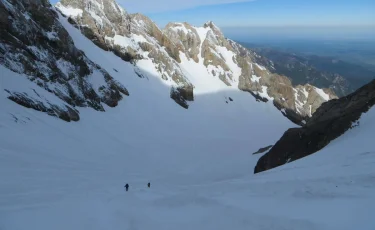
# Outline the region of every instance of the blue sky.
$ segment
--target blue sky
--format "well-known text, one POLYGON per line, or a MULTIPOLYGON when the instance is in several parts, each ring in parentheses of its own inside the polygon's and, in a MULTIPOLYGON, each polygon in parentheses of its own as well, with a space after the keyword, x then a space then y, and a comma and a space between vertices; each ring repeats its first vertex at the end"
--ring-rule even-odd
MULTIPOLYGON (((117 0, 118 3, 131 13, 139 12, 147 15, 160 26, 163 26, 169 22, 188 22, 194 25, 200 25, 209 20, 213 21, 220 27, 251 27, 255 26, 259 27, 286 26, 342 26, 375 25, 375 0, 182 0, 117 0)), ((52 0, 53 4, 57 0, 52 0)))
MULTIPOLYGON (((289 36, 302 35, 306 37, 315 36, 322 37, 322 35, 336 38, 365 36, 366 38, 375 36, 375 0, 182 0, 117 0, 117 2, 129 12, 134 13, 138 12, 147 15, 161 27, 163 27, 169 22, 187 22, 198 27, 205 22, 211 20, 221 27, 228 36, 238 39, 252 36, 251 33, 261 37, 280 36, 289 36)), ((54 3, 58 0, 50 0, 54 3)))
POLYGON ((140 11, 149 16, 160 25, 162 26, 171 21, 186 21, 196 25, 200 25, 206 21, 211 20, 221 27, 252 26, 351 26, 375 24, 375 0, 257 0, 253 1, 229 0, 183 0, 192 3, 183 5, 174 0, 157 0, 152 3, 148 0, 118 0, 121 4, 130 11, 140 11), (236 3, 220 4, 224 2, 234 2, 236 3), (144 1, 146 6, 139 5, 144 1))

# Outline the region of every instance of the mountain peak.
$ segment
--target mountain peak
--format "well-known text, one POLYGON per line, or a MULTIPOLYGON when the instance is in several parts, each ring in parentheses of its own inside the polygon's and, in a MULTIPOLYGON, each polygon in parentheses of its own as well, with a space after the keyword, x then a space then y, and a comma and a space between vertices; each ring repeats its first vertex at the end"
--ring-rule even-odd
POLYGON ((216 24, 212 21, 207 21, 203 26, 204 28, 208 28, 208 27, 214 30, 216 30, 220 31, 219 27, 215 25, 216 24))
MULTIPOLYGON (((180 87, 183 86, 186 92, 190 92, 191 85, 190 76, 203 75, 222 82, 217 87, 233 87, 243 91, 252 92, 258 100, 268 101, 273 99, 278 109, 288 109, 296 113, 297 119, 293 118, 294 122, 298 123, 306 117, 311 116, 319 105, 330 98, 324 91, 306 93, 310 87, 293 88, 290 80, 286 77, 270 74, 266 67, 257 63, 253 54, 240 45, 227 39, 217 25, 212 21, 208 21, 201 27, 195 27, 185 22, 180 23, 176 22, 170 23, 162 30, 149 18, 141 14, 128 14, 124 11, 117 10, 118 6, 113 0, 62 0, 60 4, 55 7, 72 18, 73 24, 96 45, 106 50, 111 50, 124 60, 136 63, 141 60, 150 62, 150 65, 155 65, 157 71, 155 74, 168 84, 180 87), (204 71, 197 74, 196 72, 186 73, 185 69, 199 69, 204 71), (276 82, 283 82, 282 86, 276 82), (72 15, 72 11, 76 16, 72 15)), ((181 89, 173 91, 172 100, 181 98, 176 93, 185 94, 181 89)), ((211 89, 202 87, 201 91, 206 92, 211 89)), ((185 96, 184 100, 191 100, 192 97, 185 96)), ((187 104, 182 103, 185 108, 187 104)), ((181 104, 181 100, 176 103, 181 104)))
POLYGON ((208 28, 212 30, 212 31, 217 37, 224 38, 224 35, 219 27, 215 25, 213 21, 209 21, 205 23, 203 27, 206 28, 208 28))

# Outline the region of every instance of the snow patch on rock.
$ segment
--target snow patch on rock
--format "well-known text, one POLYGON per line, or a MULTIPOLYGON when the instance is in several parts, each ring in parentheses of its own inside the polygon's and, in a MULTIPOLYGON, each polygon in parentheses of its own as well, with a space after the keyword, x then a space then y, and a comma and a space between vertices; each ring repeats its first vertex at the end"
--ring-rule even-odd
POLYGON ((65 6, 58 2, 56 5, 57 8, 65 15, 71 17, 81 17, 83 13, 83 11, 84 10, 80 9, 73 8, 69 6, 65 7, 65 6))
POLYGON ((315 91, 326 101, 330 100, 330 96, 323 91, 322 89, 314 87, 315 91))

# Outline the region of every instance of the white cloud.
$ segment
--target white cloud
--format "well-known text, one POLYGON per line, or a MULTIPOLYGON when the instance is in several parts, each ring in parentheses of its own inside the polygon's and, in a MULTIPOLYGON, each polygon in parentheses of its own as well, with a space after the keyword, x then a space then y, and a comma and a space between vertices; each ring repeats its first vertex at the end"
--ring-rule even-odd
POLYGON ((148 13, 161 12, 186 9, 202 6, 209 5, 215 5, 232 3, 245 2, 254 1, 252 0, 182 0, 184 1, 178 0, 122 0, 116 0, 121 5, 128 11, 132 13, 138 12, 143 13, 148 13))

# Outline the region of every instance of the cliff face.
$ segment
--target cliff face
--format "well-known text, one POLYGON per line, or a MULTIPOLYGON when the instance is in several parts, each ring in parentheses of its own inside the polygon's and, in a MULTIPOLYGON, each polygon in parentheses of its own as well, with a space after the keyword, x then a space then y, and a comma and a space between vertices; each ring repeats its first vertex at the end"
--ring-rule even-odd
MULTIPOLYGON (((85 36, 102 49, 114 52, 117 56, 121 57, 124 61, 132 62, 135 66, 138 60, 146 59, 150 59, 164 81, 173 82, 177 87, 182 88, 187 91, 191 89, 192 85, 186 77, 179 65, 181 61, 179 55, 179 47, 146 16, 139 14, 129 14, 113 0, 93 1, 81 1, 63 0, 55 6, 64 16, 69 17, 69 22, 79 29, 85 36)), ((187 101, 191 100, 191 98, 186 98, 182 95, 180 95, 183 102, 188 107, 187 101)), ((175 101, 179 104, 181 102, 175 101)), ((142 75, 139 70, 139 74, 142 75)))
POLYGON ((254 171, 256 173, 271 169, 295 160, 305 157, 318 151, 327 146, 330 142, 343 134, 351 128, 358 125, 357 120, 375 104, 375 79, 371 82, 355 92, 345 97, 324 103, 313 115, 304 127, 300 128, 289 129, 268 153, 259 159, 254 171))
POLYGON ((116 81, 104 70, 99 66, 88 59, 83 52, 77 49, 68 33, 58 21, 58 15, 47 0, 30 0, 26 1, 6 0, 0 0, 0 64, 15 72, 23 75, 38 86, 55 95, 65 103, 55 104, 47 100, 37 93, 29 94, 8 89, 4 89, 9 99, 23 106, 44 112, 50 115, 55 116, 67 121, 79 121, 79 112, 73 107, 90 107, 99 111, 104 111, 103 103, 113 108, 123 96, 129 94, 126 88, 116 81))

